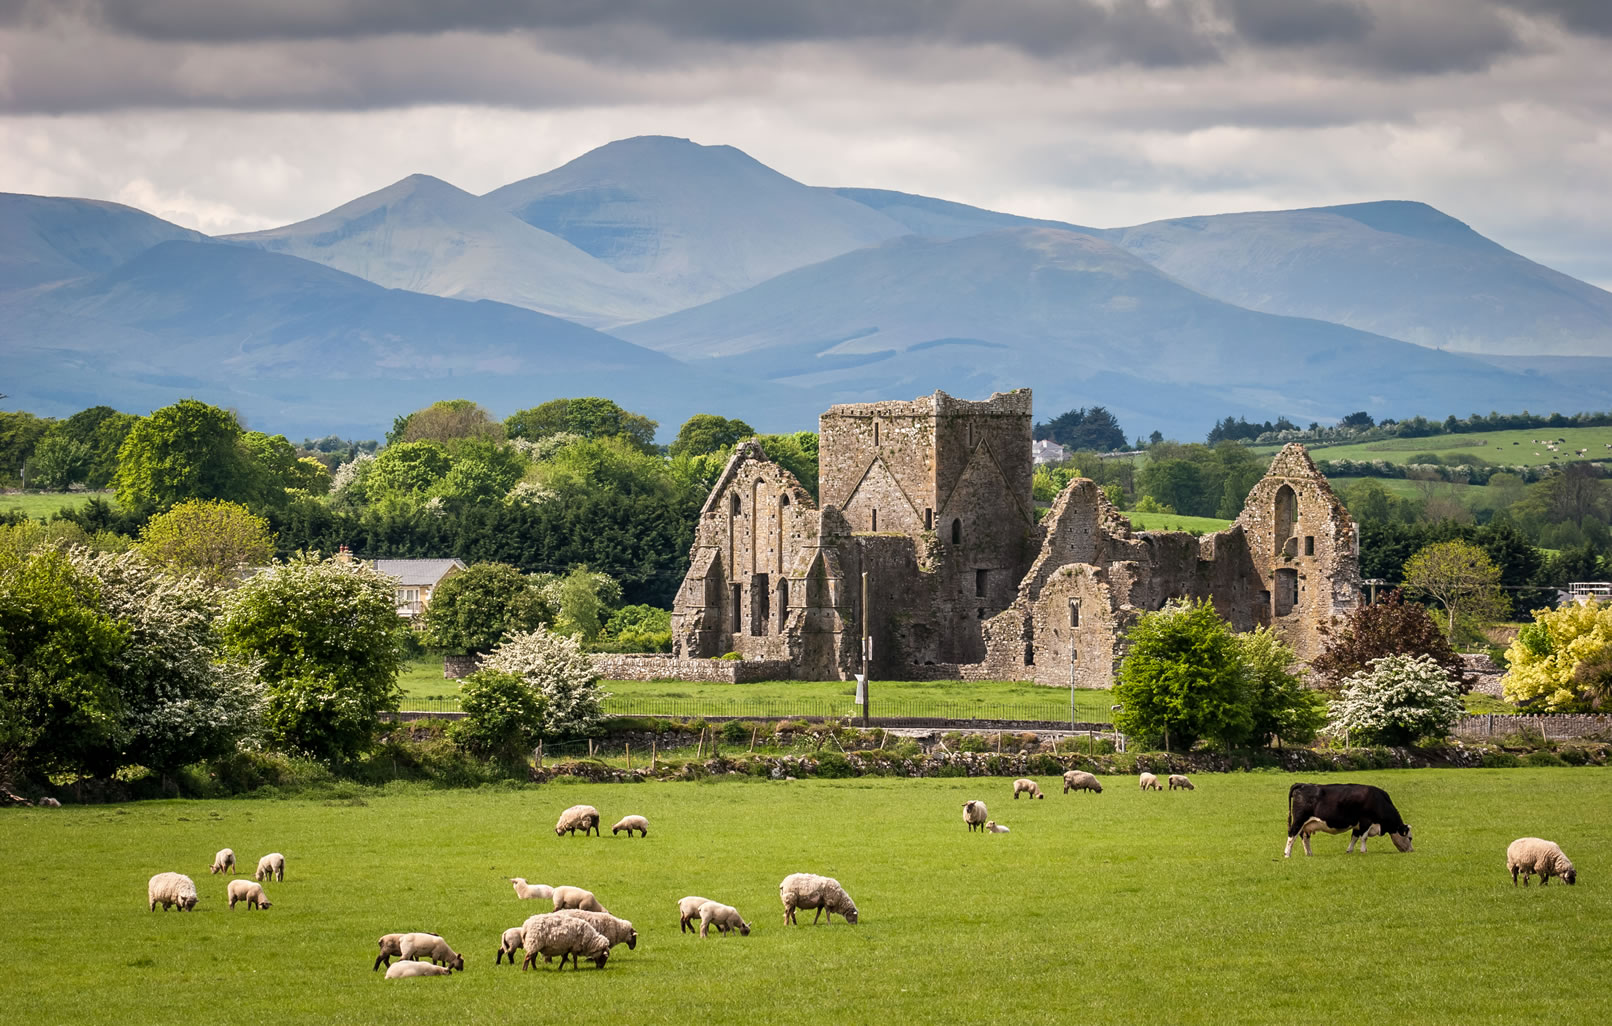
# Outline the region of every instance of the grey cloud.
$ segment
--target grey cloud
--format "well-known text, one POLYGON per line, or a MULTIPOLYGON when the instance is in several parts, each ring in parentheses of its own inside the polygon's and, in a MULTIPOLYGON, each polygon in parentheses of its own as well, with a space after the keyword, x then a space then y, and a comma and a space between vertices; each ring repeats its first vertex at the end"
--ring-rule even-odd
POLYGON ((1525 14, 1550 18, 1566 28, 1603 36, 1612 36, 1612 4, 1605 0, 1500 0, 1505 6, 1525 14))
POLYGON ((1360 0, 1219 0, 1219 10, 1229 19, 1239 35, 1252 43, 1277 47, 1288 46, 1305 46, 1332 42, 1361 40, 1368 34, 1374 21, 1371 11, 1360 0))

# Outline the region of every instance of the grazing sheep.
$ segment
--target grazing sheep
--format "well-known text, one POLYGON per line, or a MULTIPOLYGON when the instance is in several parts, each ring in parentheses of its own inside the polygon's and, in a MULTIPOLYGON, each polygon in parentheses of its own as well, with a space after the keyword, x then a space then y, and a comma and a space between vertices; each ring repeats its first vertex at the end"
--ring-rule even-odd
POLYGON ((199 899, 194 882, 188 876, 174 872, 164 872, 152 876, 148 883, 148 899, 150 911, 154 911, 159 902, 166 912, 173 905, 182 911, 193 910, 199 899))
POLYGON ((283 876, 285 859, 282 853, 270 853, 260 859, 253 879, 261 882, 267 880, 272 875, 276 882, 283 882, 283 876))
POLYGON ((553 888, 547 885, 539 884, 528 884, 525 878, 510 878, 514 891, 518 899, 536 899, 551 900, 553 895, 553 888))
POLYGON ((389 966, 385 975, 385 979, 393 979, 452 975, 452 968, 416 961, 404 960, 389 966))
POLYGON ((590 832, 598 836, 601 817, 597 809, 589 805, 577 805, 566 809, 559 818, 555 827, 556 837, 569 833, 573 835, 579 829, 586 835, 590 832))
POLYGON ((1186 775, 1172 774, 1168 776, 1168 786, 1170 790, 1180 789, 1189 790, 1195 790, 1195 787, 1186 775))
POLYGON ((37 807, 56 808, 62 807, 60 801, 53 797, 49 796, 43 796, 37 803, 37 807))
POLYGON ((1013 797, 1016 801, 1022 793, 1027 794, 1033 799, 1044 799, 1044 795, 1036 782, 1027 778, 1020 778, 1013 781, 1013 797))
POLYGON ((273 905, 266 897, 260 883, 243 879, 233 879, 227 885, 228 907, 233 908, 238 901, 245 901, 248 908, 268 909, 273 905))
POLYGON ((647 836, 648 819, 639 815, 630 815, 624 817, 612 827, 613 836, 625 829, 631 837, 636 829, 643 836, 647 836))
POLYGON ((499 949, 495 959, 495 965, 501 964, 503 958, 507 955, 509 960, 509 964, 514 965, 514 952, 523 948, 524 928, 520 926, 505 929, 502 935, 499 949))
POLYGON ((564 909, 555 914, 574 917, 586 922, 607 938, 614 945, 625 944, 629 950, 635 949, 638 936, 631 922, 614 916, 606 912, 589 911, 578 909, 564 909))
POLYGON ((371 970, 380 969, 384 965, 390 966, 390 959, 395 957, 402 958, 401 939, 407 934, 401 933, 392 933, 381 936, 378 940, 379 953, 371 970))
POLYGON ((780 897, 784 907, 786 925, 796 923, 796 909, 818 909, 813 921, 815 925, 824 913, 828 912, 828 922, 832 923, 832 915, 837 911, 849 923, 855 925, 858 920, 858 910, 851 898, 835 879, 806 873, 796 873, 785 877, 780 884, 780 897))
POLYGON ((209 871, 215 875, 226 872, 232 875, 236 872, 236 859, 232 849, 226 848, 217 852, 209 871))
POLYGON ((717 927, 720 934, 724 935, 736 929, 742 936, 748 936, 750 932, 750 924, 744 921, 736 909, 731 906, 713 901, 703 903, 698 912, 701 924, 698 932, 701 939, 706 937, 710 926, 714 923, 717 927))
POLYGON ((970 833, 977 829, 982 829, 988 815, 987 807, 984 802, 976 800, 970 800, 962 803, 963 817, 970 833))
POLYGON ((1139 775, 1139 784, 1142 791, 1154 790, 1155 791, 1163 789, 1158 780, 1157 776, 1150 772, 1144 772, 1139 775))
POLYGON ((577 959, 579 955, 590 958, 600 970, 604 967, 611 947, 610 941, 586 921, 570 916, 552 913, 530 916, 523 925, 523 946, 526 953, 521 966, 523 970, 534 967, 539 954, 547 961, 558 954, 562 971, 568 957, 578 969, 577 959))
POLYGON ((1088 772, 1075 770, 1071 770, 1064 773, 1063 778, 1063 793, 1067 794, 1070 790, 1084 790, 1096 793, 1101 793, 1103 789, 1101 783, 1095 776, 1088 772))
POLYGON ((552 899, 554 911, 560 911, 566 909, 577 909, 596 912, 608 912, 591 892, 582 888, 571 886, 560 886, 553 889, 552 899))
POLYGON ((710 901, 710 899, 690 895, 679 900, 680 933, 684 932, 697 933, 697 929, 691 925, 691 920, 698 918, 700 907, 710 901))
POLYGON ((998 824, 993 820, 985 823, 985 831, 992 833, 1004 834, 1010 832, 1010 828, 1004 825, 998 824))
POLYGON ((1555 842, 1533 837, 1525 837, 1513 841, 1507 848, 1507 867, 1516 886, 1520 874, 1523 886, 1528 886, 1530 876, 1538 873, 1543 888, 1552 875, 1559 877, 1568 885, 1576 884, 1576 871, 1572 863, 1555 842))
POLYGON ((410 960, 429 958, 433 964, 445 964, 456 970, 464 971, 464 958, 452 949, 443 938, 438 935, 427 933, 406 933, 399 939, 399 950, 403 959, 410 960))

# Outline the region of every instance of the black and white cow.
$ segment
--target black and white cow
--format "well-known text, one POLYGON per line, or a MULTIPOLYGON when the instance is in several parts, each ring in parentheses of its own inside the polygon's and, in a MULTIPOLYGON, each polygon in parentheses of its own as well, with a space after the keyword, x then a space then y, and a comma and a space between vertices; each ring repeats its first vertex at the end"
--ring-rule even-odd
POLYGON ((1312 855, 1310 836, 1317 831, 1335 834, 1350 830, 1352 837, 1347 851, 1353 851, 1355 841, 1359 840, 1361 853, 1365 853, 1367 837, 1387 833, 1400 852, 1412 852, 1411 828, 1403 820, 1386 792, 1372 785, 1294 783, 1289 790, 1288 836, 1284 857, 1290 857, 1295 837, 1302 838, 1306 856, 1312 855))

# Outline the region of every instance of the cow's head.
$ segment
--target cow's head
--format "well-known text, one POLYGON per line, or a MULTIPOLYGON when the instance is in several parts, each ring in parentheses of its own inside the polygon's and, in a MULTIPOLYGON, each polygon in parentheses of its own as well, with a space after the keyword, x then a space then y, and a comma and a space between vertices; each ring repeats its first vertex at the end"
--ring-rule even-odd
POLYGON ((1407 853, 1413 851, 1411 826, 1404 824, 1402 832, 1394 832, 1389 834, 1391 840, 1399 851, 1407 853))

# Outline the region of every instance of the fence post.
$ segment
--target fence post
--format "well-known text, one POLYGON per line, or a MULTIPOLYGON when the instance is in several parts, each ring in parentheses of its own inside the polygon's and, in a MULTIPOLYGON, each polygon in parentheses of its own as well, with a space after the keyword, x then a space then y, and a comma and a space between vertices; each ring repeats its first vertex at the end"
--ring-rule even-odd
POLYGON ((657 767, 658 757, 658 744, 656 740, 652 738, 652 746, 651 773, 654 773, 657 767))
POLYGON ((626 768, 630 773, 631 767, 631 762, 630 743, 624 743, 626 762, 626 768))

